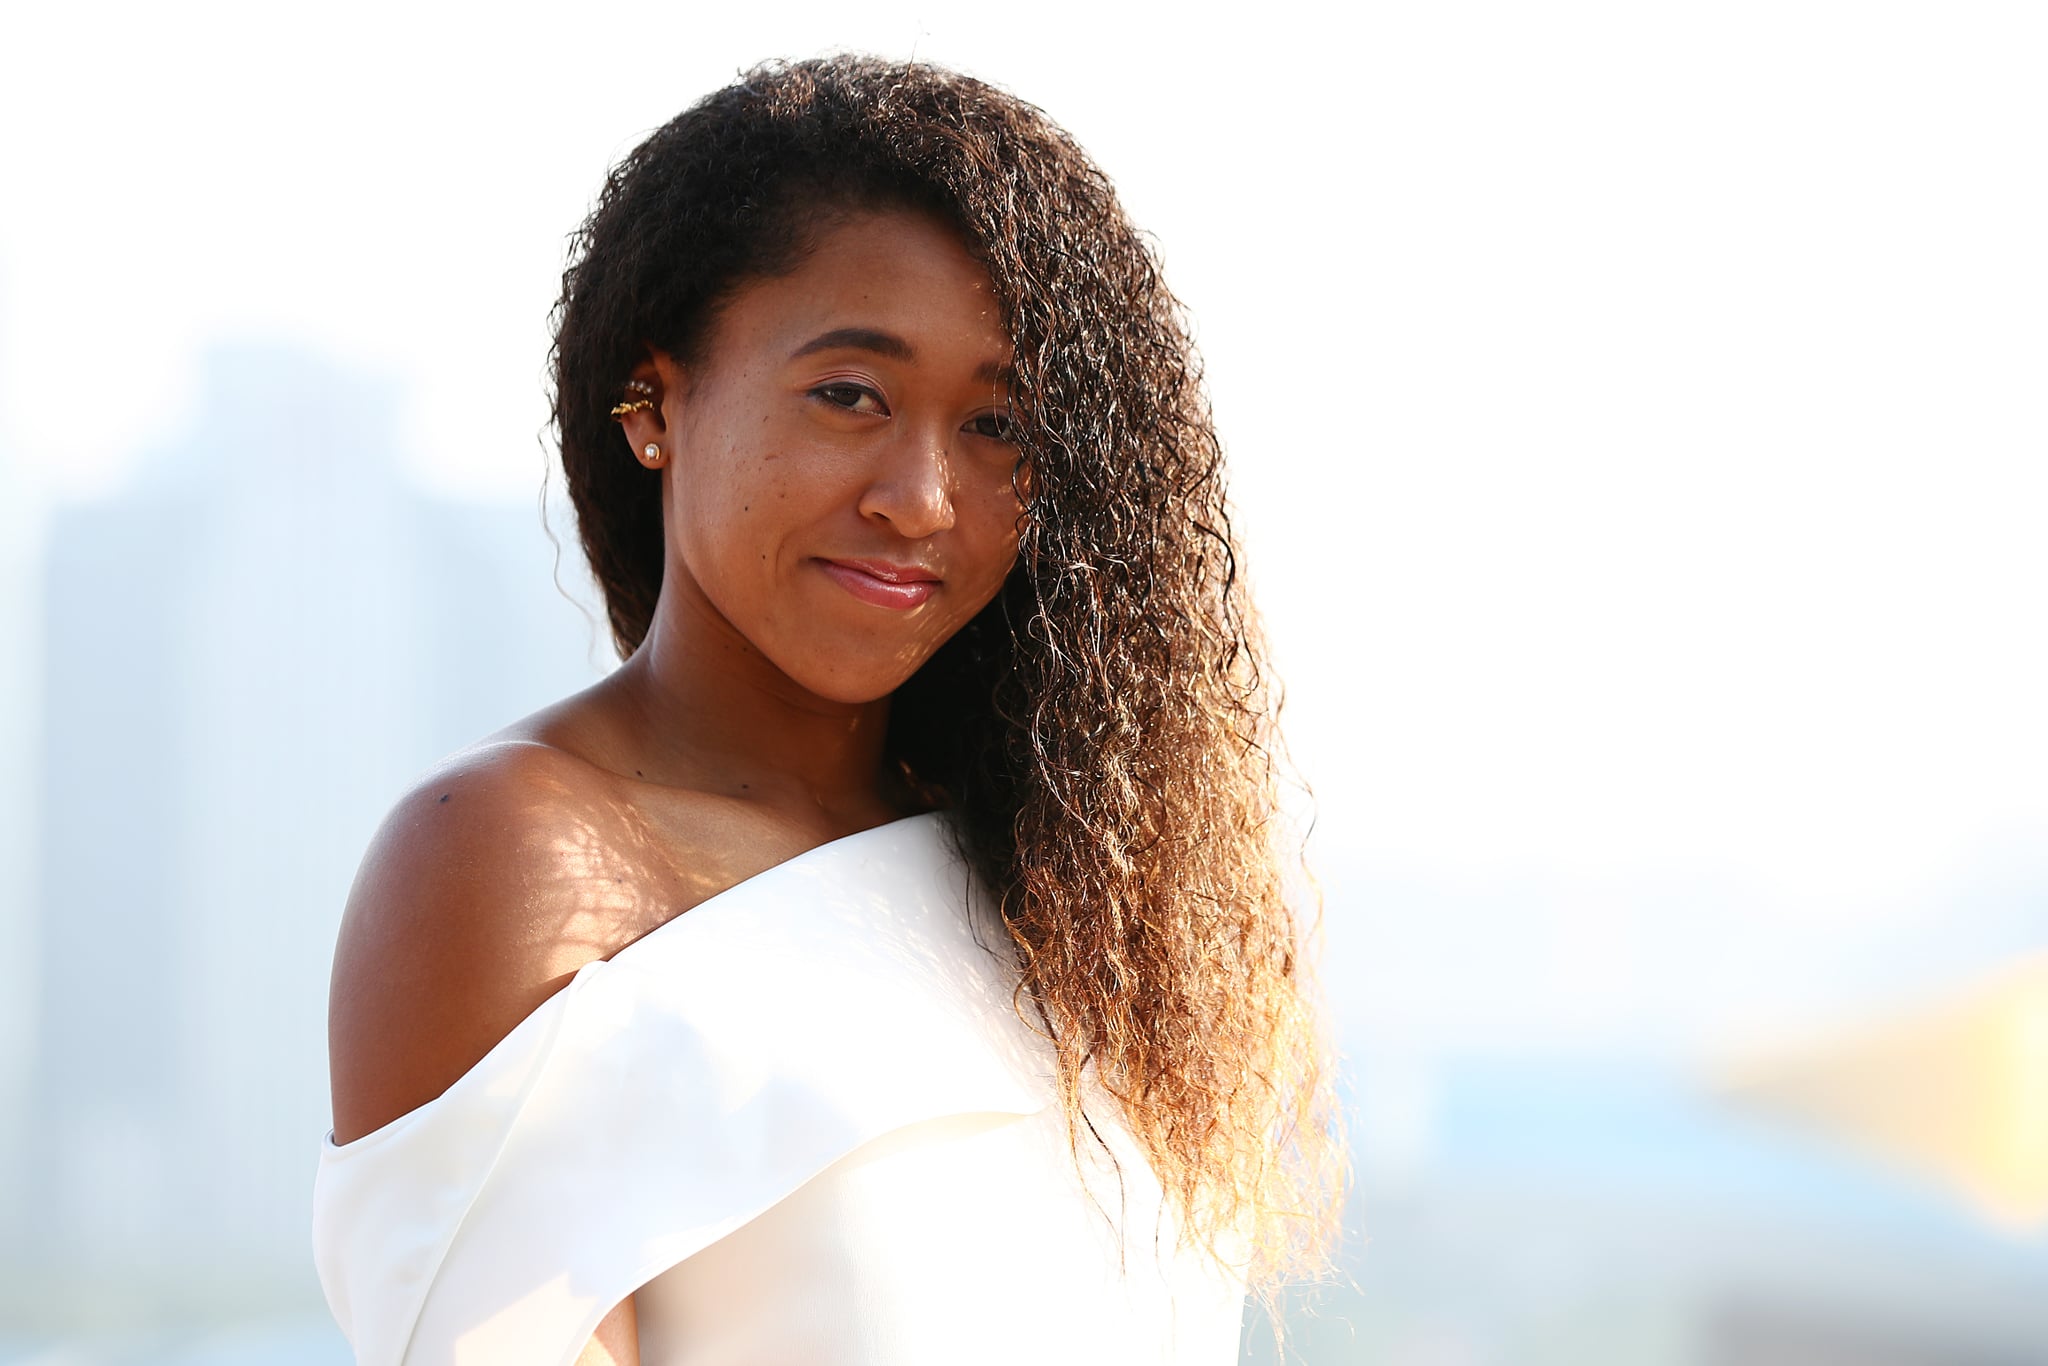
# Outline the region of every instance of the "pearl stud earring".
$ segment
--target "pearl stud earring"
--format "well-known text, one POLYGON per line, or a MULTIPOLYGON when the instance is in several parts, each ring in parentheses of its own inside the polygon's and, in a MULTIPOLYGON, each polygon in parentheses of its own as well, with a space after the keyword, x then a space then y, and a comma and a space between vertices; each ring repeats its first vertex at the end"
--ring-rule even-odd
POLYGON ((644 448, 643 453, 649 465, 659 464, 662 458, 662 450, 658 443, 649 442, 644 448))

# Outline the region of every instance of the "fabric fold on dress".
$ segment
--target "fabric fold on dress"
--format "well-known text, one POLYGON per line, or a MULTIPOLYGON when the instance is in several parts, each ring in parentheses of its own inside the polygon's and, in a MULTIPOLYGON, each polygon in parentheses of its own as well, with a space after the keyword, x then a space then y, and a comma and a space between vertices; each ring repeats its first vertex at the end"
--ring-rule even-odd
POLYGON ((1049 1056, 1011 1004, 1015 978, 1006 940, 950 845, 942 816, 931 812, 831 842, 723 891, 607 959, 588 963, 437 1099, 344 1146, 324 1141, 315 1182, 313 1236, 317 1269, 331 1309, 363 1366, 572 1362, 606 1311, 648 1280, 749 1222, 856 1148, 906 1126, 955 1114, 1037 1115, 1051 1100, 1049 1056))

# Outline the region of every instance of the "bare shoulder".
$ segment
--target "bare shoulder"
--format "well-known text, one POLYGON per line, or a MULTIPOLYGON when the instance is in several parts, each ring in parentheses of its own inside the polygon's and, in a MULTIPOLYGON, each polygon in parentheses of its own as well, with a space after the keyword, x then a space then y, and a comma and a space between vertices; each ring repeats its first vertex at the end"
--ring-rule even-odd
POLYGON ((374 836, 351 889, 335 953, 329 1004, 329 1046, 336 1143, 349 1143, 437 1097, 588 962, 611 954, 674 914, 675 841, 659 836, 614 776, 558 747, 516 740, 482 743, 438 765, 396 803, 374 836))

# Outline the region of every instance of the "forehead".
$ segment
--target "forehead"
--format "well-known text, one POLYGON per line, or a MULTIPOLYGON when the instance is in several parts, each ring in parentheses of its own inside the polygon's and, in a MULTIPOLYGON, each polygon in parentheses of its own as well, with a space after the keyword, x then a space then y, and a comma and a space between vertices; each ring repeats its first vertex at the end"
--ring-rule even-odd
POLYGON ((842 329, 864 329, 902 337, 917 357, 975 369, 1008 362, 1010 344, 987 270, 971 255, 957 233, 934 217, 910 211, 867 212, 836 222, 819 233, 813 247, 792 272, 740 285, 721 312, 709 349, 714 362, 729 350, 771 353, 753 360, 785 357, 818 335, 842 329))

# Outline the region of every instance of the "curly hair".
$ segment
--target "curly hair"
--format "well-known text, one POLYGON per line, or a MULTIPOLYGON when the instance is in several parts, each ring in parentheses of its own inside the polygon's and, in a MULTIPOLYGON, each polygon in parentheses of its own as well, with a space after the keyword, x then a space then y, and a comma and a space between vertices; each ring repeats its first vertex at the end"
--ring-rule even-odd
POLYGON ((579 532, 622 658, 648 633, 664 570, 657 477, 636 463, 608 409, 650 344, 690 362, 738 285, 793 269, 824 223, 864 208, 919 208, 949 223, 988 271, 1014 351, 1011 390, 1027 499, 1017 563, 999 595, 901 687, 891 705, 889 755, 949 812, 961 850, 1000 906, 1040 1028, 1052 1041, 1070 1142, 1078 1147, 1090 1082, 1113 1102, 1155 1166, 1184 1232, 1244 1271, 1267 1298, 1283 1281, 1328 1270, 1346 1178, 1330 1046, 1311 967, 1321 919, 1291 909, 1279 799, 1278 703, 1227 512, 1220 448, 1183 311, 1103 173, 1044 112, 990 85, 933 65, 846 56, 758 66, 654 132, 614 168, 573 243, 553 317, 553 416, 579 532))

